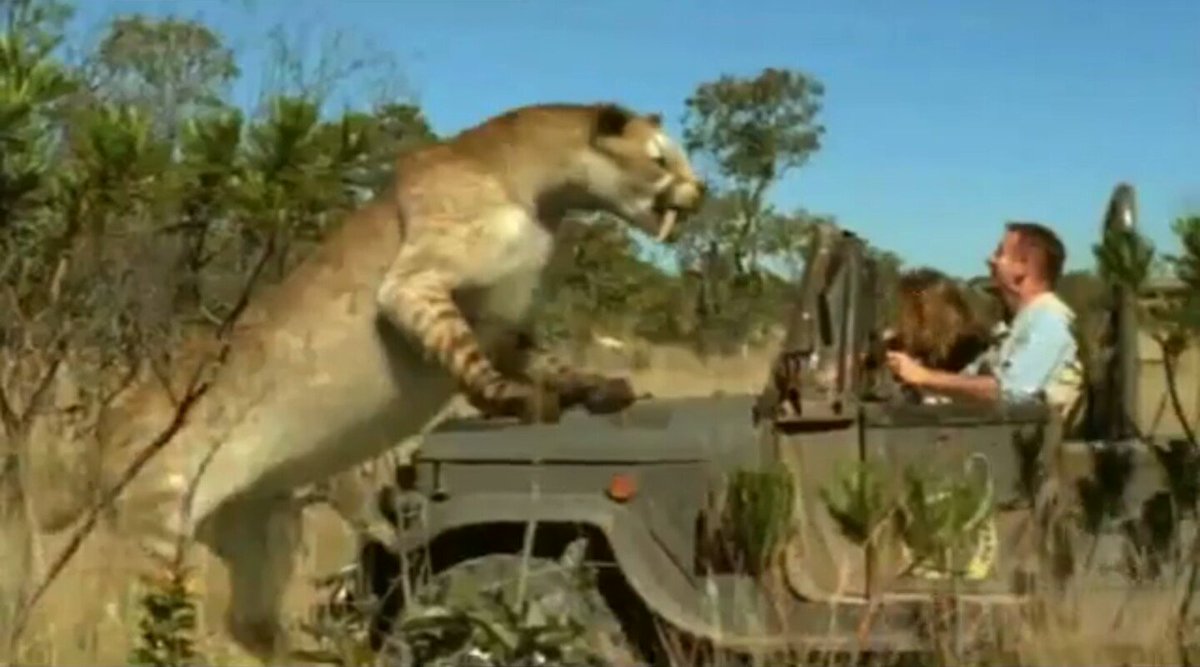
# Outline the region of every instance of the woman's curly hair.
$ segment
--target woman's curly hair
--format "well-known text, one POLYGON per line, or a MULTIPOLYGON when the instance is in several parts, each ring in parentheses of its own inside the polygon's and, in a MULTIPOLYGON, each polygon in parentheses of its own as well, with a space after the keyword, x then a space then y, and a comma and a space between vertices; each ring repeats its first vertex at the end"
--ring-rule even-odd
POLYGON ((980 310, 972 307, 965 287, 939 271, 929 268, 917 268, 902 273, 898 279, 896 324, 891 337, 891 346, 902 350, 929 367, 952 372, 958 372, 985 351, 990 341, 990 328, 980 310))

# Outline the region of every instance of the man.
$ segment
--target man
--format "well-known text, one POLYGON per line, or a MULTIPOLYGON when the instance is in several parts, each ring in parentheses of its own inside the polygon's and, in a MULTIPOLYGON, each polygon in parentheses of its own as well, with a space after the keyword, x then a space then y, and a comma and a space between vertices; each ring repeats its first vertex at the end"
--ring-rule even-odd
POLYGON ((1075 313, 1054 293, 1065 259, 1065 249, 1056 234, 1040 224, 1025 222, 1008 223, 1000 242, 987 262, 993 282, 1013 318, 1007 336, 994 351, 990 372, 983 368, 982 359, 958 374, 929 369, 902 352, 888 352, 888 365, 900 380, 918 389, 955 398, 1013 402, 1043 399, 1063 413, 1070 411, 1081 391, 1082 373, 1072 326, 1075 313))

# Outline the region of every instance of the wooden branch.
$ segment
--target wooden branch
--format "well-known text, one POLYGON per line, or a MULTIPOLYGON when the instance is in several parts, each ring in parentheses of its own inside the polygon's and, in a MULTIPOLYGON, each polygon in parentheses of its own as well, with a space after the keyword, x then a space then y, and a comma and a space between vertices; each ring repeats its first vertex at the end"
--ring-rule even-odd
POLYGON ((234 246, 240 240, 235 235, 219 244, 217 248, 211 250, 207 254, 200 257, 199 260, 201 267, 206 266, 222 254, 234 246))
POLYGON ((23 310, 19 294, 13 284, 6 285, 6 294, 9 299, 13 313, 17 318, 19 323, 27 326, 29 317, 23 310))
POLYGON ((50 283, 49 290, 50 304, 57 304, 61 296, 61 289, 69 265, 67 257, 63 257, 59 261, 50 283))
POLYGON ((201 315, 201 319, 206 322, 219 328, 223 325, 224 320, 211 311, 206 304, 201 303, 197 306, 201 315))
POLYGON ((115 388, 102 394, 98 401, 98 406, 101 411, 106 409, 123 393, 133 385, 138 375, 138 367, 131 364, 118 382, 115 388))
POLYGON ((265 246, 235 304, 218 328, 217 337, 225 337, 233 325, 248 305, 253 290, 253 286, 258 280, 275 250, 277 234, 271 233, 265 246))
POLYGON ((136 362, 136 353, 133 351, 134 343, 128 343, 125 352, 125 361, 128 367, 125 373, 112 391, 102 394, 99 402, 101 409, 104 409, 133 384, 137 377, 139 368, 136 362))
MULTIPOLYGON (((130 465, 125 469, 115 485, 105 492, 102 496, 89 510, 83 522, 74 532, 66 545, 54 560, 48 570, 31 595, 22 605, 15 618, 10 640, 13 644, 22 634, 34 608, 81 547, 86 538, 90 535, 104 511, 111 505, 125 488, 158 452, 167 445, 184 424, 191 408, 209 389, 208 382, 197 382, 179 403, 170 422, 156 437, 141 450, 130 465)), ((200 373, 197 368, 197 380, 200 373)))
POLYGON ((163 388, 169 399, 173 404, 177 404, 181 401, 177 400, 173 390, 168 372, 160 368, 153 355, 151 355, 148 361, 150 370, 163 388))
POLYGON ((39 379, 33 391, 18 418, 17 425, 19 429, 24 430, 27 426, 33 412, 40 403, 46 391, 50 388, 66 354, 65 334, 60 333, 51 346, 52 354, 49 366, 39 379))
POLYGON ((1190 424, 1179 394, 1176 373, 1175 362, 1177 355, 1173 354, 1171 347, 1165 338, 1157 338, 1163 357, 1163 365, 1168 395, 1177 418, 1180 423, 1187 441, 1194 447, 1200 446, 1195 432, 1190 424))
MULTIPOLYGON (((139 451, 132 462, 125 468, 115 484, 94 503, 63 549, 56 557, 30 597, 23 603, 17 614, 9 637, 10 645, 15 644, 25 629, 33 610, 49 588, 65 569, 97 524, 100 517, 149 462, 167 445, 184 425, 193 406, 210 389, 211 383, 201 379, 209 364, 199 362, 188 383, 188 389, 177 404, 171 420, 166 427, 139 451)), ((231 349, 231 341, 225 338, 233 322, 247 306, 255 283, 266 265, 274 249, 275 239, 273 234, 243 287, 236 306, 218 331, 218 339, 224 339, 212 362, 219 366, 225 362, 231 349)), ((202 466, 214 455, 219 444, 208 455, 202 466)), ((193 488, 189 487, 185 500, 189 497, 193 488)))
POLYGON ((7 396, 3 383, 0 383, 0 424, 3 428, 4 434, 8 437, 14 437, 16 433, 18 418, 7 396))

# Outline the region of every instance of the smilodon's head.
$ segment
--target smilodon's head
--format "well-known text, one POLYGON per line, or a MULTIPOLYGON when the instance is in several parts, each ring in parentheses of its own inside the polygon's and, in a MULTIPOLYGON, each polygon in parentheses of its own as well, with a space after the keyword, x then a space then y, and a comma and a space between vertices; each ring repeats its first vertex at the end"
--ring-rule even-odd
POLYGON ((669 242, 678 237, 676 223, 695 213, 704 201, 707 186, 696 174, 682 148, 664 132, 659 114, 639 114, 614 104, 598 104, 580 108, 588 120, 588 140, 581 164, 581 177, 575 183, 586 189, 594 204, 623 219, 660 241, 669 242))

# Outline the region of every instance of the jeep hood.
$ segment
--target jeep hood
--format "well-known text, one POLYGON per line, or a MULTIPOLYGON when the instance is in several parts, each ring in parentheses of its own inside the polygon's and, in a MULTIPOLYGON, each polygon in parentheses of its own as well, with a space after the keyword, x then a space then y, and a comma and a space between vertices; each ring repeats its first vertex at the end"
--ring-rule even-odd
POLYGON ((608 415, 592 415, 580 410, 571 410, 556 424, 523 424, 510 420, 471 418, 448 419, 425 437, 418 457, 423 461, 500 461, 542 463, 694 461, 753 457, 756 452, 756 432, 751 419, 752 395, 692 398, 650 399, 636 403, 620 413, 608 415))

